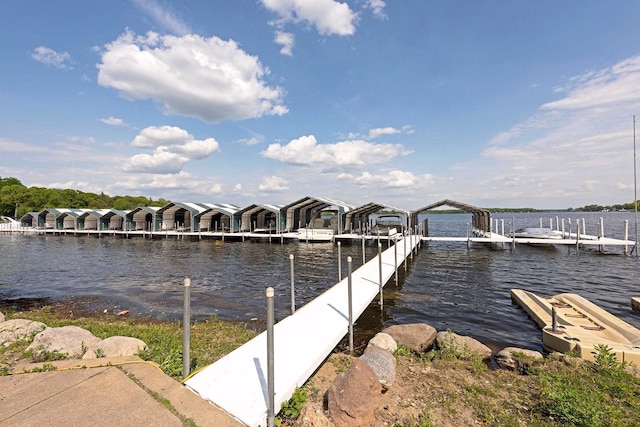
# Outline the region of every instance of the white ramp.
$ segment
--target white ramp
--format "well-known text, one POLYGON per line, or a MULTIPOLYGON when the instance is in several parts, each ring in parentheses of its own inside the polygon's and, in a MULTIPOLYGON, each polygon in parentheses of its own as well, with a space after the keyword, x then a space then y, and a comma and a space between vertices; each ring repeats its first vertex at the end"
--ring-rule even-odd
MULTIPOLYGON (((276 414, 284 401, 290 399, 296 387, 301 386, 313 373, 348 332, 348 278, 346 278, 274 326, 274 385, 276 414)), ((249 427, 266 426, 267 406, 267 379, 266 331, 190 378, 185 384, 202 397, 223 409, 249 427)), ((377 256, 352 273, 353 317, 355 321, 379 293, 379 261, 377 256)), ((393 246, 382 253, 382 272, 383 284, 394 276, 396 264, 394 260, 396 250, 393 246)), ((397 246, 397 266, 405 260, 405 244, 399 239, 397 246)), ((421 239, 415 236, 406 242, 407 255, 411 251, 410 243, 415 247, 421 239)))

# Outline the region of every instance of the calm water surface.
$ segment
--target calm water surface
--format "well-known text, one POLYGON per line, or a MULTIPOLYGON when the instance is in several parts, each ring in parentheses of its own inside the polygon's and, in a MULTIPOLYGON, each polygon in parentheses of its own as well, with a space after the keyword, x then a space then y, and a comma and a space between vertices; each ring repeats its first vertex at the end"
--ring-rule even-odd
MULTIPOLYGON (((289 313, 290 254, 295 255, 296 303, 299 308, 338 281, 338 247, 332 244, 241 242, 124 239, 115 237, 0 235, 0 299, 9 300, 24 298, 74 299, 97 311, 127 309, 136 314, 171 320, 181 318, 183 278, 190 277, 192 281, 192 309, 196 318, 203 318, 215 313, 221 318, 242 320, 264 319, 264 293, 267 286, 275 287, 277 319, 289 313)), ((520 245, 515 249, 473 245, 468 250, 465 243, 430 242, 424 246, 408 267, 406 275, 402 267, 400 285, 388 284, 385 291, 385 308, 381 311, 376 300, 355 325, 361 334, 375 333, 385 325, 425 321, 439 330, 449 330, 472 336, 497 349, 510 344, 541 350, 540 333, 523 312, 511 303, 509 289, 522 288, 544 295, 571 292, 578 293, 635 326, 640 328, 640 316, 630 310, 630 297, 640 296, 640 261, 636 256, 624 256, 621 248, 608 247, 603 255, 594 247, 576 252, 574 247, 534 247, 520 245)), ((571 219, 585 218, 588 234, 597 234, 598 219, 604 217, 606 236, 623 238, 623 220, 629 220, 629 235, 635 237, 633 213, 542 214, 544 225, 548 226, 550 218, 571 219)), ((436 214, 428 216, 430 236, 465 236, 469 214, 436 214)), ((505 230, 513 222, 516 228, 539 225, 540 214, 493 215, 505 221, 505 230)), ((362 263, 361 245, 357 243, 342 245, 342 268, 346 272, 346 256, 352 256, 354 270, 362 263)), ((377 253, 376 247, 366 247, 367 261, 377 253)))

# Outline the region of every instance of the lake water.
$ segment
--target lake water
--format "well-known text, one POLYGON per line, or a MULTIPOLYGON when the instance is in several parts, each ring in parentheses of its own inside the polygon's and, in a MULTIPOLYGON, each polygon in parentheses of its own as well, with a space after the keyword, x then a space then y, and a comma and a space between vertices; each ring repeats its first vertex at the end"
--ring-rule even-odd
MULTIPOLYGON (((276 318, 283 319, 290 311, 290 253, 295 256, 296 304, 300 307, 336 283, 338 278, 338 247, 332 244, 200 241, 164 239, 150 241, 137 238, 1 234, 0 239, 0 300, 26 298, 73 299, 96 311, 130 310, 133 314, 171 320, 181 319, 183 278, 188 277, 192 280, 191 305, 195 318, 205 318, 214 313, 221 318, 261 323, 265 317, 264 291, 269 285, 276 289, 276 318)), ((511 304, 510 289, 521 288, 543 295, 571 292, 578 293, 635 326, 640 328, 640 315, 630 310, 630 298, 640 295, 640 260, 635 256, 624 256, 621 247, 607 247, 603 255, 596 246, 575 251, 575 247, 553 246, 549 247, 517 246, 516 250, 475 244, 468 248, 465 243, 430 242, 424 245, 414 260, 409 262, 407 274, 402 267, 399 287, 390 282, 385 289, 385 304, 382 312, 375 300, 355 325, 360 335, 369 335, 390 324, 425 322, 440 330, 449 330, 476 338, 495 349, 511 344, 541 350, 541 334, 520 308, 511 304)), ((600 216, 604 219, 605 236, 623 238, 623 220, 628 219, 631 239, 635 236, 633 213, 562 213, 553 214, 494 214, 493 218, 506 221, 505 231, 513 221, 516 228, 539 226, 540 216, 548 228, 549 218, 571 219, 574 229, 577 218, 585 218, 588 234, 596 234, 600 216)), ((429 214, 428 219, 430 236, 465 236, 471 214, 429 214)), ((354 271, 362 262, 361 244, 342 244, 342 269, 346 275, 346 256, 352 256, 354 271)), ((367 261, 376 255, 377 248, 370 246, 366 248, 367 261)))

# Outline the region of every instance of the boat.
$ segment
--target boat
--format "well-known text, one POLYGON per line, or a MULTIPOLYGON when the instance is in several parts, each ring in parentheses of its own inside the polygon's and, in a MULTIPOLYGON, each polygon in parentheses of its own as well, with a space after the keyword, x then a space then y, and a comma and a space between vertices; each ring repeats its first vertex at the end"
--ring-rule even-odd
POLYGON ((390 237, 398 233, 402 233, 404 229, 404 225, 402 217, 399 215, 381 215, 376 218, 375 226, 371 230, 372 235, 386 236, 390 237))
POLYGON ((22 227, 20 222, 13 219, 13 218, 6 216, 0 216, 0 231, 17 231, 21 229, 22 227))
POLYGON ((564 293, 549 297, 541 297, 531 292, 519 289, 511 289, 511 295, 512 301, 521 307, 534 321, 541 328, 543 348, 547 351, 555 351, 565 353, 574 352, 582 358, 593 361, 596 345, 607 345, 620 362, 634 363, 640 366, 640 330, 618 318, 577 294, 569 293, 564 293))
POLYGON ((538 227, 531 227, 529 228, 524 228, 518 229, 510 234, 510 237, 520 238, 527 239, 548 239, 559 240, 564 238, 561 232, 554 230, 550 228, 538 227))
POLYGON ((317 215, 317 217, 311 219, 309 223, 306 227, 298 229, 297 240, 308 242, 332 242, 338 231, 339 212, 336 210, 322 210, 317 215))

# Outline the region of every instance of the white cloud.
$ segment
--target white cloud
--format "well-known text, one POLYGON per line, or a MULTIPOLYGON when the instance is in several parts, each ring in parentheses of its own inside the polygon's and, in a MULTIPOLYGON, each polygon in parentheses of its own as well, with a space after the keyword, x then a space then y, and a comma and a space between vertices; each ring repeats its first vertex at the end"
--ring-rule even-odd
POLYGON ((145 36, 138 36, 128 30, 112 43, 106 45, 98 69, 98 84, 118 90, 123 97, 130 100, 151 99, 163 106, 166 113, 197 117, 208 122, 218 122, 224 120, 241 120, 269 115, 284 115, 288 110, 283 104, 283 90, 278 87, 268 87, 263 78, 269 72, 257 58, 246 53, 232 40, 224 41, 216 37, 206 38, 195 35, 179 37, 167 35, 163 36, 150 32, 145 36))
POLYGON ((233 188, 233 191, 236 192, 238 192, 242 190, 242 188, 243 188, 241 183, 236 184, 233 188))
POLYGON ((306 23, 315 27, 321 35, 353 35, 356 30, 356 25, 358 18, 358 14, 352 11, 347 3, 343 3, 333 0, 261 0, 262 4, 268 9, 278 14, 279 18, 274 24, 281 26, 288 22, 299 23, 306 23))
POLYGON ((188 26, 171 11, 161 6, 154 0, 133 0, 135 4, 151 17, 156 23, 164 29, 168 30, 173 33, 179 35, 183 35, 191 33, 191 31, 188 26))
POLYGON ((237 142, 244 145, 251 146, 255 145, 263 141, 263 137, 255 136, 253 136, 249 138, 245 138, 237 140, 237 142))
POLYGON ((278 143, 270 144, 266 150, 261 153, 263 157, 289 164, 297 165, 316 166, 323 168, 340 167, 362 167, 370 164, 387 162, 400 155, 405 155, 411 153, 399 144, 377 144, 359 140, 345 141, 332 144, 318 144, 315 136, 309 135, 290 141, 286 146, 278 143))
POLYGON ((354 182, 363 186, 381 186, 387 188, 404 188, 415 187, 419 181, 424 184, 424 182, 429 182, 433 179, 430 176, 426 175, 419 177, 408 171, 395 170, 391 170, 387 172, 382 172, 376 175, 374 175, 368 172, 363 172, 359 177, 355 177, 354 182))
POLYGON ((131 144, 135 147, 155 149, 152 154, 138 154, 129 159, 124 165, 123 169, 128 172, 161 173, 161 174, 178 173, 188 161, 203 159, 220 150, 219 144, 213 137, 202 140, 197 140, 185 130, 178 127, 166 126, 157 127, 153 126, 144 129, 135 137, 131 144))
POLYGON ((274 42, 282 46, 280 53, 284 55, 292 56, 292 50, 295 43, 295 37, 292 33, 281 31, 276 31, 274 39, 274 42))
POLYGON ((258 187, 260 191, 267 192, 278 192, 285 191, 289 189, 289 185, 287 181, 283 178, 275 176, 265 177, 262 183, 258 187))
POLYGON ((223 192, 223 188, 219 183, 212 180, 196 176, 186 172, 182 171, 174 174, 157 174, 135 175, 131 176, 125 181, 116 182, 112 187, 138 192, 141 190, 159 190, 160 197, 171 198, 169 194, 188 193, 200 195, 217 195, 223 192))
POLYGON ((379 19, 383 20, 388 18, 384 10, 386 5, 385 1, 381 0, 366 0, 365 4, 365 8, 371 9, 374 16, 379 19))
POLYGON ((109 116, 111 117, 99 119, 101 120, 100 121, 108 125, 122 127, 127 126, 125 122, 122 119, 113 117, 114 116, 109 116))
POLYGON ((599 107, 619 103, 624 103, 638 100, 638 92, 634 89, 640 87, 640 56, 635 56, 624 60, 612 66, 596 72, 589 72, 573 78, 569 87, 560 90, 569 93, 565 98, 545 104, 540 108, 544 110, 551 110, 555 109, 570 110, 599 107))
POLYGON ((633 200, 633 195, 628 189, 633 186, 633 159, 632 114, 640 109, 640 92, 634 89, 640 86, 640 57, 632 57, 600 70, 587 72, 570 79, 568 86, 557 93, 564 93, 564 97, 544 104, 530 118, 515 124, 508 130, 497 135, 489 142, 479 158, 452 167, 456 188, 464 189, 462 198, 480 200, 479 204, 490 206, 515 206, 532 205, 543 208, 561 208, 596 203, 602 204, 625 203, 633 200))
POLYGON ((52 66, 56 68, 61 69, 71 68, 69 64, 71 57, 69 53, 65 52, 59 53, 52 49, 44 46, 36 47, 30 57, 35 60, 44 64, 48 66, 52 66))
POLYGON ((383 135, 387 135, 401 133, 402 131, 394 128, 392 127, 387 127, 383 128, 377 128, 369 130, 368 139, 374 139, 379 137, 383 135))

